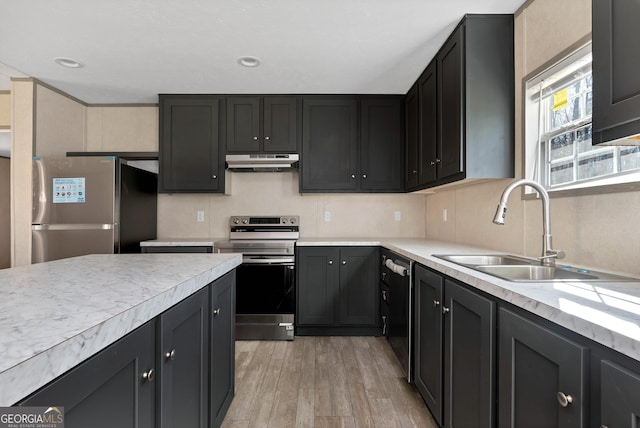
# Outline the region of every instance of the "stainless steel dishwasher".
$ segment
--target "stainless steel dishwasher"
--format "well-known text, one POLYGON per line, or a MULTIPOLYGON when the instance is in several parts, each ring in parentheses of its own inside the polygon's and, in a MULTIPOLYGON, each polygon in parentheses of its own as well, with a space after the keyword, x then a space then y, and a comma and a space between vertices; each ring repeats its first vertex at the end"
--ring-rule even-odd
POLYGON ((413 262, 391 251, 384 249, 381 252, 382 265, 381 270, 381 310, 383 325, 383 332, 397 357, 408 381, 411 382, 412 378, 412 288, 411 274, 413 262))

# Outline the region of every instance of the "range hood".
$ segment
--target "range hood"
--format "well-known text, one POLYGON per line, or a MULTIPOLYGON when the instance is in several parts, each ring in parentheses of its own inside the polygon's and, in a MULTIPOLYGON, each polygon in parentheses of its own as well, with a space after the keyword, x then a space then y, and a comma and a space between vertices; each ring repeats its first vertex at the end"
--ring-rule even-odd
POLYGON ((231 155, 226 155, 226 166, 228 170, 239 172, 279 172, 288 170, 297 169, 299 158, 299 154, 233 154, 231 155))

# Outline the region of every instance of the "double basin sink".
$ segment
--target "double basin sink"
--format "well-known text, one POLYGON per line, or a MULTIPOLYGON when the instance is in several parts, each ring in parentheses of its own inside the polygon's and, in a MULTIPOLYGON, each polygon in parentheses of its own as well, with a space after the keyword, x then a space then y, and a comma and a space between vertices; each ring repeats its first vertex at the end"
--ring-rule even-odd
POLYGON ((542 266, 538 260, 518 256, 501 254, 490 255, 462 254, 433 256, 513 282, 536 282, 559 281, 639 281, 639 279, 590 270, 561 265, 553 266, 542 266))

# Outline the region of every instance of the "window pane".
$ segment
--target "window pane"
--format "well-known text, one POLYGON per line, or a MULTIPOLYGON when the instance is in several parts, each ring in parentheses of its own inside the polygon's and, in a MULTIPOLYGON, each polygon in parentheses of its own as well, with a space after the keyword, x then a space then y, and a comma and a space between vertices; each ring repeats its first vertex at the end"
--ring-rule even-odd
POLYGON ((614 171, 614 154, 613 149, 606 152, 597 154, 586 158, 580 159, 578 163, 578 180, 601 176, 613 173, 614 171))
POLYGON ((569 156, 573 156, 573 152, 574 136, 573 131, 565 134, 554 137, 551 141, 550 160, 555 160, 569 156))
POLYGON ((582 153, 590 151, 594 149, 592 145, 592 127, 593 126, 589 125, 582 128, 578 129, 576 133, 577 147, 578 153, 582 153))
POLYGON ((550 167, 550 183, 552 186, 555 185, 572 182, 573 180, 573 173, 574 165, 573 161, 557 163, 550 167))
POLYGON ((640 168, 640 147, 635 146, 637 147, 620 148, 620 171, 627 171, 636 169, 640 168))

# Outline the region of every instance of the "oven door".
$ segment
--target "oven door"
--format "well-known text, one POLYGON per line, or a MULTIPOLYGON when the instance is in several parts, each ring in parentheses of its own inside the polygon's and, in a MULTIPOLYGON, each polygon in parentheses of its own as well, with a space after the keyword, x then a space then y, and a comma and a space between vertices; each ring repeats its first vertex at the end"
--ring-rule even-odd
POLYGON ((236 339, 241 340, 293 340, 295 293, 295 264, 292 260, 272 259, 261 256, 245 256, 242 264, 237 268, 236 287, 237 298, 236 303, 236 339))

